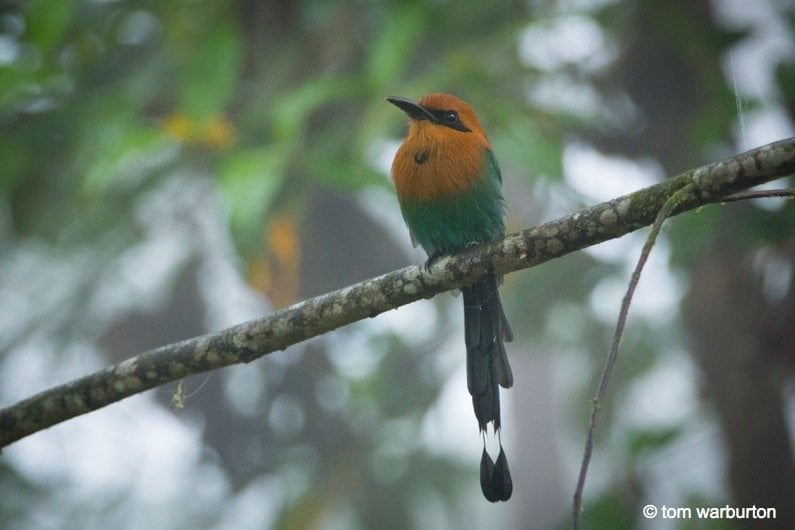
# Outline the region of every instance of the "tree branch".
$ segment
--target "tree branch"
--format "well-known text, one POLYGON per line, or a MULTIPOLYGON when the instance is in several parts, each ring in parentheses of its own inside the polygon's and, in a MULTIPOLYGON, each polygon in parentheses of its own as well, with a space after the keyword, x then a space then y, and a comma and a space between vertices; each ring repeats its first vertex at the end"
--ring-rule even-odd
POLYGON ((426 271, 423 267, 412 266, 295 304, 265 317, 240 324, 222 331, 154 349, 68 383, 44 391, 0 411, 0 448, 31 434, 76 416, 93 411, 130 396, 191 375, 242 362, 249 362, 307 339, 403 305, 472 283, 487 274, 504 274, 531 267, 598 243, 621 236, 652 223, 660 210, 673 194, 691 186, 672 213, 676 214, 714 202, 734 193, 795 172, 795 137, 755 149, 720 162, 685 172, 660 183, 500 240, 439 259, 426 271))

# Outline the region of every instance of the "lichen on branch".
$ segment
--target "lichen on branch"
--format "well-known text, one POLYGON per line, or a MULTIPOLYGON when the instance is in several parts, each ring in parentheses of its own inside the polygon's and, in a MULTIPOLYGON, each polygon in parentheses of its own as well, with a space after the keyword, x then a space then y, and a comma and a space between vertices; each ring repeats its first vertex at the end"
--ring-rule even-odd
POLYGON ((532 267, 592 245, 616 238, 653 223, 660 210, 674 193, 687 190, 672 215, 715 202, 738 192, 795 173, 795 137, 760 147, 720 162, 685 172, 660 183, 533 228, 510 235, 501 240, 469 249, 459 254, 438 259, 427 270, 421 266, 411 266, 301 302, 267 316, 237 325, 219 332, 160 347, 70 382, 44 391, 0 410, 0 448, 36 432, 139 393, 188 376, 234 364, 249 362, 302 341, 415 301, 472 283, 488 274, 505 274, 532 267))

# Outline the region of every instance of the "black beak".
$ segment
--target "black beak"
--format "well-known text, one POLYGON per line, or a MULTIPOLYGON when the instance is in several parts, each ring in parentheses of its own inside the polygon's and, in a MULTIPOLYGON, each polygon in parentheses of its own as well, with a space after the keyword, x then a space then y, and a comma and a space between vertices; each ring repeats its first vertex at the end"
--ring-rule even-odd
POLYGON ((428 120, 432 122, 438 122, 437 118, 426 108, 407 98, 391 96, 386 98, 387 101, 395 105, 406 113, 410 118, 420 120, 428 120))

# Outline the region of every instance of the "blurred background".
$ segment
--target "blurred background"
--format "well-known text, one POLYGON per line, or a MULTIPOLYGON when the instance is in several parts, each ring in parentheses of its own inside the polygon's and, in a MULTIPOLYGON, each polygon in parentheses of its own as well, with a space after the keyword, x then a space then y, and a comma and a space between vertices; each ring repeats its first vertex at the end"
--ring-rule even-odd
MULTIPOLYGON (((224 328, 303 299, 426 259, 411 246, 389 179, 389 164, 406 128, 406 117, 383 98, 441 91, 457 94, 477 108, 502 166, 510 232, 548 221, 692 168, 792 134, 795 99, 795 8, 788 0, 586 0, 468 1, 0 0, 0 407, 157 346, 224 328)), ((509 347, 517 384, 506 393, 503 438, 516 485, 511 501, 493 506, 481 497, 478 479, 481 441, 465 384, 461 300, 446 294, 364 321, 254 362, 185 379, 36 434, 7 448, 0 459, 0 527, 12 529, 75 528, 319 528, 567 528, 592 396, 611 339, 620 302, 646 230, 505 278, 502 295, 517 338, 509 347)), ((585 497, 584 528, 746 528, 755 522, 643 519, 641 506, 776 506, 776 527, 794 527, 795 335, 795 204, 769 199, 706 207, 670 220, 641 281, 600 425, 585 497)))

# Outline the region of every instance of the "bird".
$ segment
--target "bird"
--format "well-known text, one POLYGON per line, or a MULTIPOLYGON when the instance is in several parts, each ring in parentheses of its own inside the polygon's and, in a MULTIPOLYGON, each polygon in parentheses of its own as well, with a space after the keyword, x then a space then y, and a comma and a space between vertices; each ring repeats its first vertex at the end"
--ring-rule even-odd
MULTIPOLYGON (((471 106, 454 95, 433 92, 416 102, 408 98, 393 96, 385 98, 409 117, 408 131, 393 160, 391 173, 402 215, 414 246, 420 245, 427 254, 426 269, 442 255, 455 253, 470 247, 502 238, 505 233, 504 218, 506 206, 502 194, 502 177, 491 144, 471 106)), ((504 345, 514 339, 497 290, 502 278, 490 275, 463 289, 467 384, 483 441, 480 475, 481 488, 485 498, 491 502, 506 501, 511 497, 513 485, 500 435, 501 424, 499 387, 511 388, 513 376, 504 345), (489 422, 499 441, 499 454, 495 463, 486 449, 486 436, 489 422)))

